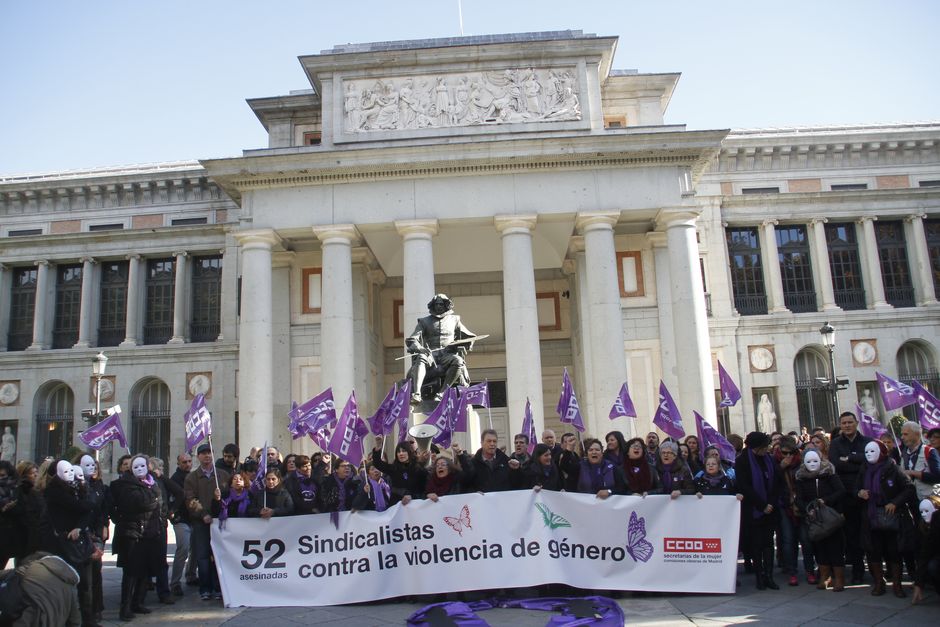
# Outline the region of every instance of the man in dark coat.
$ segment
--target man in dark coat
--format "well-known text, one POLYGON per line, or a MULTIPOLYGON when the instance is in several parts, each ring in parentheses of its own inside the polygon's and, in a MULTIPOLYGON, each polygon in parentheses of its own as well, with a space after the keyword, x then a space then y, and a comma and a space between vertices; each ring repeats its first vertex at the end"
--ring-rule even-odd
POLYGON ((519 461, 508 457, 502 451, 497 448, 498 438, 497 432, 492 429, 487 429, 482 432, 481 439, 481 447, 472 459, 467 484, 472 490, 485 493, 503 491, 514 489, 520 486, 522 480, 519 461))
POLYGON ((829 460, 835 466, 836 472, 846 489, 847 494, 843 509, 845 520, 844 526, 846 539, 845 559, 847 564, 852 566, 851 584, 862 584, 864 577, 863 552, 860 543, 862 504, 856 496, 858 489, 856 485, 859 473, 865 462, 864 448, 872 440, 858 432, 858 418, 851 412, 843 412, 840 416, 840 435, 832 440, 829 452, 829 460))

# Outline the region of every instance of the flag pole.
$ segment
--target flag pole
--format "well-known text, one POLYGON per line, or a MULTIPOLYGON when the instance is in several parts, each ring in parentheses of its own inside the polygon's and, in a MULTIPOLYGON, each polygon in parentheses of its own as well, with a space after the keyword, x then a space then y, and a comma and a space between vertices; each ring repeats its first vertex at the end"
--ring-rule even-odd
POLYGON ((221 491, 218 479, 218 474, 215 468, 215 457, 211 437, 211 433, 207 438, 210 449, 210 454, 212 455, 213 467, 213 475, 215 479, 216 489, 221 491))

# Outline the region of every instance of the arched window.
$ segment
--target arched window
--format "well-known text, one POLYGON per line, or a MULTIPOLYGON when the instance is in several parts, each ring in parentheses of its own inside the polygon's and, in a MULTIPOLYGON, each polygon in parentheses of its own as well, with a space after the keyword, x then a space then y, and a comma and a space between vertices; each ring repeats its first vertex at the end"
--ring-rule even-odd
POLYGON ((817 380, 822 379, 828 380, 830 375, 827 361, 819 351, 813 348, 807 347, 798 352, 794 362, 794 376, 800 426, 810 429, 816 426, 824 427, 827 431, 835 426, 835 418, 832 407, 831 394, 828 388, 820 384, 817 380))
MULTIPOLYGON (((899 380, 906 383, 916 380, 936 396, 940 391, 940 378, 936 363, 931 354, 929 347, 915 341, 909 341, 901 346, 896 356, 899 380)), ((903 412, 908 420, 916 420, 914 405, 904 407, 903 412)))
POLYGON ((141 453, 162 458, 166 463, 169 453, 171 417, 170 404, 170 390, 164 382, 158 379, 150 379, 139 383, 132 397, 131 426, 132 450, 136 453, 141 453))
POLYGON ((62 457, 67 449, 72 445, 73 425, 74 393, 67 384, 60 382, 49 383, 40 390, 36 417, 35 460, 40 463, 47 457, 62 457))

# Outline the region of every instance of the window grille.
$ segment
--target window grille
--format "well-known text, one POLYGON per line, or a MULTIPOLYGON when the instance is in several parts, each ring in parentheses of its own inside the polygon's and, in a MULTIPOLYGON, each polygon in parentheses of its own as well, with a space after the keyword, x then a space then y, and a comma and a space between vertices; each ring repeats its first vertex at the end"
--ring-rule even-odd
POLYGON ((102 347, 119 345, 126 335, 126 311, 128 272, 128 261, 108 261, 101 264, 98 337, 97 345, 102 347))
POLYGON ((800 426, 805 427, 809 430, 816 426, 823 426, 827 431, 837 426, 832 407, 831 394, 830 390, 817 383, 817 379, 824 379, 828 380, 830 376, 827 359, 814 350, 806 348, 800 351, 794 361, 794 372, 798 414, 800 426))
POLYGON ((133 402, 131 416, 131 436, 133 451, 139 452, 158 457, 168 463, 170 447, 171 418, 170 407, 170 390, 161 380, 152 380, 141 388, 133 402))
POLYGON ((836 304, 844 310, 856 310, 866 308, 865 295, 858 249, 855 224, 850 223, 825 224, 825 230, 829 255, 829 260, 836 304))
POLYGON ((192 310, 190 330, 190 341, 195 342, 204 342, 215 341, 218 337, 220 330, 221 285, 222 256, 195 257, 192 268, 192 310))
POLYGON ((62 265, 57 268, 56 295, 52 349, 71 348, 78 340, 81 305, 81 290, 83 278, 82 265, 62 265))
POLYGON ((767 300, 763 275, 758 232, 756 228, 735 228, 727 230, 726 234, 731 270, 732 285, 735 307, 741 315, 758 315, 767 313, 767 300))
POLYGON ((146 297, 146 313, 143 337, 144 344, 160 344, 168 342, 173 332, 174 300, 175 270, 175 260, 173 258, 149 260, 147 266, 146 297))
POLYGON ((930 265, 936 297, 940 298, 940 219, 927 219, 924 223, 930 265))
POLYGON ((61 458, 72 444, 73 438, 73 418, 74 396, 72 391, 67 384, 62 383, 52 387, 44 397, 40 400, 36 416, 35 459, 39 464, 47 457, 61 458))
POLYGON ((13 269, 12 283, 10 298, 10 318, 7 347, 9 351, 22 351, 32 344, 35 299, 38 276, 38 270, 34 267, 23 267, 13 269))
POLYGON ((794 313, 815 312, 817 307, 806 228, 802 225, 788 225, 775 227, 775 232, 778 249, 778 256, 783 287, 785 304, 788 309, 794 313))
POLYGON ((896 307, 914 307, 913 285, 908 263, 905 239, 901 222, 875 222, 875 229, 886 301, 896 307))

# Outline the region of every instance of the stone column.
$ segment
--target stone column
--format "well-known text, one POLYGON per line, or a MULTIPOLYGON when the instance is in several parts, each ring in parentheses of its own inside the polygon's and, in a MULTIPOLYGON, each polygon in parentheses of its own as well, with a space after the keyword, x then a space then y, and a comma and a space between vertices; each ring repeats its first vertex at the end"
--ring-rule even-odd
POLYGON ((187 253, 183 251, 174 252, 175 262, 174 301, 173 330, 173 334, 168 344, 181 344, 186 342, 186 316, 187 294, 186 268, 187 266, 187 253))
POLYGON ((40 260, 35 262, 37 269, 37 280, 34 303, 33 342, 26 350, 43 350, 49 346, 46 336, 47 332, 48 301, 50 264, 47 260, 40 260))
MULTIPOLYGON (((696 220, 700 212, 686 209, 664 209, 657 217, 658 226, 665 227, 669 259, 670 284, 673 307, 673 329, 677 349, 676 372, 678 381, 679 405, 686 432, 695 434, 696 430, 692 411, 696 410, 712 425, 718 425, 714 397, 714 385, 708 324, 696 237, 696 220)), ((776 261, 776 244, 772 250, 776 261)))
POLYGON ((234 234, 241 248, 242 282, 240 326, 238 389, 239 425, 239 445, 242 450, 247 450, 264 442, 274 442, 273 405, 273 358, 272 319, 273 315, 272 248, 280 240, 272 229, 258 229, 234 234))
POLYGON ((126 329, 125 340, 121 342, 120 347, 132 347, 138 344, 140 328, 139 321, 139 311, 141 280, 140 274, 141 256, 137 254, 132 254, 125 257, 129 260, 126 306, 126 329))
POLYGON ((339 411, 354 388, 355 367, 352 349, 355 343, 352 286, 352 246, 359 241, 359 234, 353 224, 315 226, 312 231, 321 240, 322 254, 322 274, 321 339, 321 381, 323 387, 332 387, 335 402, 339 411))
MULTIPOLYGON (((417 319, 426 316, 428 312, 427 305, 435 293, 434 263, 432 238, 438 234, 438 220, 406 220, 395 222, 396 228, 403 239, 403 312, 402 327, 405 338, 410 335, 416 324, 417 319)), ((410 359, 402 361, 406 374, 410 366, 410 359)))
POLYGON ((893 307, 886 302, 878 248, 874 227, 874 222, 878 217, 864 217, 857 221, 862 230, 862 235, 859 250, 862 261, 862 271, 869 308, 886 309, 893 307))
POLYGON ((764 268, 764 273, 768 303, 768 313, 778 313, 788 311, 785 305, 783 288, 775 230, 778 220, 768 219, 762 223, 760 232, 762 264, 764 268))
MULTIPOLYGON (((656 286, 661 358, 662 362, 662 380, 670 390, 678 390, 678 384, 676 366, 678 362, 676 342, 673 323, 674 317, 674 306, 671 295, 670 252, 667 246, 667 240, 666 233, 661 231, 647 232, 646 237, 653 250, 656 286)), ((637 419, 651 419, 653 416, 641 417, 637 419)))
POLYGON ((532 249, 532 229, 536 226, 537 216, 533 215, 495 216, 494 223, 502 238, 503 300, 507 374, 507 387, 510 433, 506 434, 507 438, 521 431, 525 402, 529 399, 536 430, 539 435, 544 427, 544 407, 538 318, 532 249))
POLYGON ((83 257, 81 260, 83 265, 82 272, 81 302, 80 306, 79 333, 77 343, 72 347, 77 348, 86 348, 90 346, 90 340, 94 300, 93 289, 94 282, 93 275, 95 264, 95 260, 90 257, 83 257))
POLYGON ((826 218, 813 218, 809 224, 809 233, 814 259, 815 278, 821 297, 822 311, 840 311, 841 307, 836 304, 830 266, 825 228, 826 218))
POLYGON ((916 301, 917 306, 938 306, 937 296, 934 283, 923 221, 927 214, 914 214, 905 219, 908 224, 908 240, 911 252, 909 263, 911 268, 916 301))
POLYGON ((12 273, 9 266, 0 263, 0 351, 6 351, 7 347, 10 317, 10 298, 12 283, 12 273))
MULTIPOLYGON (((606 419, 607 411, 614 401, 626 377, 626 362, 624 350, 624 337, 613 228, 619 219, 619 212, 592 212, 578 214, 575 227, 584 238, 587 294, 591 316, 592 399, 593 415, 586 417, 588 431, 599 434, 606 419)), ((628 438, 633 436, 632 424, 628 438)))
POLYGON ((591 345, 591 310, 587 295, 587 281, 586 264, 583 238, 579 236, 573 236, 569 243, 569 255, 573 257, 571 268, 574 275, 574 285, 575 305, 577 309, 579 338, 577 338, 581 359, 575 362, 577 376, 576 388, 580 406, 584 415, 589 416, 594 415, 591 345))

